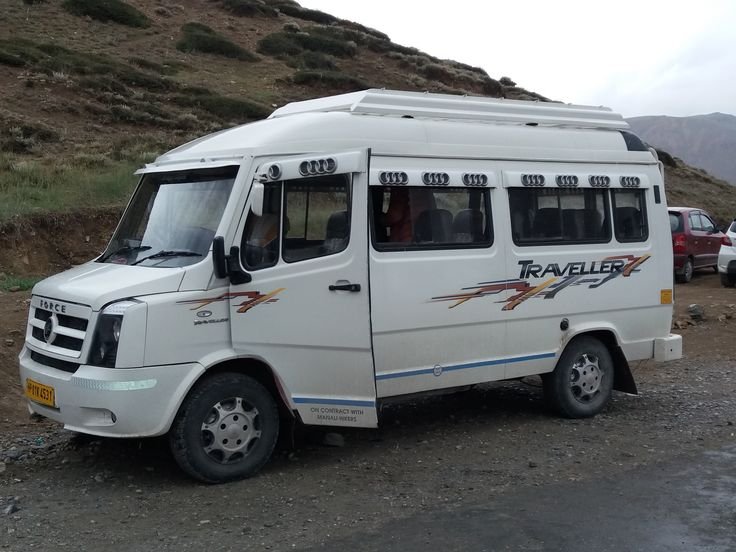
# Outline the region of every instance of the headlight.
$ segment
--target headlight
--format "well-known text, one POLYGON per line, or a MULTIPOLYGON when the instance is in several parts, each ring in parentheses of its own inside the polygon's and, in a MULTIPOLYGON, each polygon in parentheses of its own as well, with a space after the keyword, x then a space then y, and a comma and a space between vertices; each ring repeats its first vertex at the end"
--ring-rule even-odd
POLYGON ((116 363, 118 343, 119 343, 124 313, 129 308, 137 304, 135 301, 121 301, 107 306, 100 314, 98 319, 95 333, 89 357, 89 363, 90 365, 114 368, 116 363))

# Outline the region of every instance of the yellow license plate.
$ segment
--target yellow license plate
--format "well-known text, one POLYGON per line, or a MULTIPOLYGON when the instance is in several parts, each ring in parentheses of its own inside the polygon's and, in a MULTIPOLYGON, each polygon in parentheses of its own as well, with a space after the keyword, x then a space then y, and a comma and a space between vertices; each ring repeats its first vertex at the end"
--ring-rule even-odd
POLYGON ((33 401, 47 406, 54 407, 56 406, 55 401, 55 392, 53 387, 45 385, 28 378, 26 379, 25 392, 26 396, 33 401))

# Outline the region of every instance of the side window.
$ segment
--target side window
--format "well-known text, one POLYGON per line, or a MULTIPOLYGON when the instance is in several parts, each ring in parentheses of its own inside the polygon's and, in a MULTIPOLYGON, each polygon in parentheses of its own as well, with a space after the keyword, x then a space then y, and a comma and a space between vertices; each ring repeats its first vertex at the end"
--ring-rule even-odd
POLYGON ((611 190, 613 202, 615 235, 618 242, 639 242, 648 240, 648 229, 645 199, 645 190, 611 190))
POLYGON ((478 188, 383 186, 371 188, 372 228, 375 248, 379 250, 489 247, 492 243, 492 227, 490 213, 490 190, 478 188))
POLYGON ((703 231, 711 233, 715 232, 716 227, 712 220, 708 216, 701 212, 700 214, 701 224, 703 231))
POLYGON ((702 225, 699 214, 696 212, 690 212, 689 215, 690 230, 703 231, 702 225))
POLYGON ((611 233, 608 212, 608 198, 605 190, 591 189, 575 189, 509 188, 509 197, 511 217, 512 237, 515 244, 520 246, 540 244, 600 243, 610 242, 611 233))
POLYGON ((330 176, 284 181, 283 254, 284 261, 291 263, 342 252, 348 246, 350 231, 350 184, 347 175, 335 175, 330 176))
POLYGON ((264 192, 264 199, 263 214, 259 217, 251 211, 247 218, 241 246, 241 262, 248 270, 257 270, 275 265, 279 257, 281 198, 281 183, 266 184, 264 192))

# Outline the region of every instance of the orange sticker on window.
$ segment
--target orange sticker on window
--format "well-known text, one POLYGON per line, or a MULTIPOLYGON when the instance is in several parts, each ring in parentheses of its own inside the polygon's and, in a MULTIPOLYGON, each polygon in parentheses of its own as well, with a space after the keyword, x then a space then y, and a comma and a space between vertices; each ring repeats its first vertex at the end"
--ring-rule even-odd
POLYGON ((662 289, 660 293, 660 303, 664 305, 667 304, 672 304, 673 300, 673 293, 672 289, 662 289))

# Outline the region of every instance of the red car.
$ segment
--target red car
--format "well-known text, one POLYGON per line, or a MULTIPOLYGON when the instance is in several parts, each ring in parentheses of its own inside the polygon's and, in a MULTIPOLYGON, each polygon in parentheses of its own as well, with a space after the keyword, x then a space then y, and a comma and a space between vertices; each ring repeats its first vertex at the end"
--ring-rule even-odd
POLYGON ((724 236, 708 213, 698 208, 668 207, 672 236, 675 278, 679 282, 685 283, 691 280, 695 269, 710 268, 717 272, 717 262, 722 240, 724 236))

